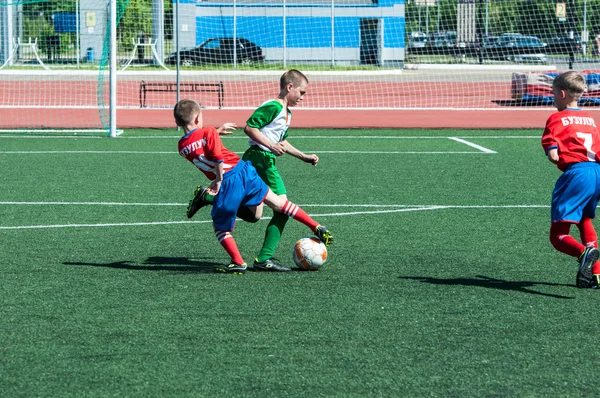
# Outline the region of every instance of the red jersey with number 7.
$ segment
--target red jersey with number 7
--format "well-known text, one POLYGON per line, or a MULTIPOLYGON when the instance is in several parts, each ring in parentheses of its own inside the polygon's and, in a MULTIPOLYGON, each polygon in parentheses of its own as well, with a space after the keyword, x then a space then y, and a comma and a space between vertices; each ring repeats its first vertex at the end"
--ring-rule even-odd
POLYGON ((193 130, 182 137, 179 141, 178 146, 179 154, 191 162, 212 181, 216 178, 215 170, 218 164, 222 162, 224 173, 229 171, 236 166, 240 159, 239 156, 229 150, 223 145, 218 133, 215 128, 210 126, 193 130))
POLYGON ((548 118, 542 138, 542 145, 546 154, 551 149, 555 148, 558 150, 559 160, 557 166, 561 171, 565 171, 570 164, 585 162, 598 162, 598 157, 597 153, 600 152, 600 134, 593 118, 586 112, 582 111, 578 108, 568 108, 564 110, 553 114, 548 118))

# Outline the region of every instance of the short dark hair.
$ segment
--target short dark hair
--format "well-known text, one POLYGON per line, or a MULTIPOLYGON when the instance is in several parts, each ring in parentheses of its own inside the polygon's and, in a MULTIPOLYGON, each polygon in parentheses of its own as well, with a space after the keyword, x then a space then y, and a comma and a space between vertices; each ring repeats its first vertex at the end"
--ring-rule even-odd
POLYGON ((559 75, 554 79, 553 83, 553 87, 567 92, 571 96, 575 99, 579 99, 582 95, 586 89, 586 85, 585 78, 579 73, 575 71, 568 71, 559 75))
POLYGON ((200 104, 196 101, 191 99, 182 99, 175 105, 174 110, 174 116, 177 126, 184 126, 188 125, 194 121, 195 115, 201 113, 201 108, 200 104))
POLYGON ((295 69, 292 69, 287 71, 281 76, 280 81, 280 89, 283 90, 288 84, 292 83, 294 87, 298 87, 303 84, 307 84, 308 80, 306 76, 301 72, 295 69))

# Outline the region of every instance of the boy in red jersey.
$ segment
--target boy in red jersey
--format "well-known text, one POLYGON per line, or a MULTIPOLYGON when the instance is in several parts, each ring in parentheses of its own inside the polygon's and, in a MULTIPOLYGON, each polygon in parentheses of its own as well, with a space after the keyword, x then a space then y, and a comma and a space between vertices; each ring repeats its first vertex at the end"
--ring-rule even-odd
POLYGON ((203 127, 201 107, 195 100, 183 99, 174 106, 174 115, 177 125, 183 128, 185 134, 181 138, 178 144, 179 154, 192 163, 212 181, 205 193, 212 196, 212 216, 215 233, 220 243, 231 258, 231 264, 216 267, 216 271, 238 274, 245 273, 247 267, 231 234, 235 225, 236 215, 239 208, 248 208, 255 220, 261 219, 264 203, 275 211, 283 213, 308 226, 321 241, 328 245, 333 239, 327 228, 316 223, 311 217, 295 204, 275 195, 260 178, 250 162, 241 161, 239 157, 224 146, 215 127, 203 127))
POLYGON ((557 181, 552 195, 550 239, 553 246, 559 251, 577 258, 580 263, 575 284, 581 288, 598 288, 600 280, 600 268, 597 235, 592 223, 600 197, 600 167, 597 154, 600 150, 600 134, 592 117, 576 106, 586 87, 585 80, 580 73, 569 71, 559 75, 554 79, 552 90, 554 97, 554 103, 558 111, 548 118, 542 138, 542 145, 550 162, 554 163, 563 173, 557 181), (570 235, 571 224, 575 224, 579 231, 582 244, 570 235))

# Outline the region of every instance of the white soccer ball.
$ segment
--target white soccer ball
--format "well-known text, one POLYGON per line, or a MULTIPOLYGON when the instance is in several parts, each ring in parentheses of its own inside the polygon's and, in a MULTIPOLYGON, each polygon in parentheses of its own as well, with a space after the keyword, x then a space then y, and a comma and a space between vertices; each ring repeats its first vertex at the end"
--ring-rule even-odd
POLYGON ((301 268, 307 270, 317 270, 322 267, 325 262, 326 262, 328 253, 325 244, 315 237, 303 237, 295 243, 293 250, 293 258, 296 265, 301 268))

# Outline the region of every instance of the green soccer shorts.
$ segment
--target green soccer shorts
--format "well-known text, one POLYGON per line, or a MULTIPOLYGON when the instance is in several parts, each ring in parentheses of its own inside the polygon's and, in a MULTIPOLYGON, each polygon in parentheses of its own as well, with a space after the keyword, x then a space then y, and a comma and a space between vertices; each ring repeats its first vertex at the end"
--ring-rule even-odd
POLYGON ((276 162, 276 156, 270 152, 265 151, 257 146, 251 146, 244 154, 242 158, 245 161, 250 161, 257 171, 258 174, 261 178, 274 193, 278 195, 283 195, 287 194, 284 183, 278 170, 275 164, 276 162))

